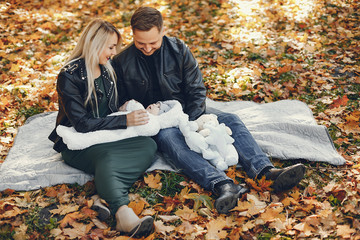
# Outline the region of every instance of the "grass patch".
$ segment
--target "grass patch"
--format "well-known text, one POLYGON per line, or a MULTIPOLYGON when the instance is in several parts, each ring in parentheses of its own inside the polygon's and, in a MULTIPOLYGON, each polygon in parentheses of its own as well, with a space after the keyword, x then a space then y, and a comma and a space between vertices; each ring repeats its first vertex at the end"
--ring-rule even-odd
POLYGON ((25 106, 20 108, 17 114, 19 117, 23 116, 27 119, 32 116, 40 113, 44 112, 44 108, 39 106, 40 105, 35 105, 37 106, 32 106, 28 108, 26 107, 25 106))

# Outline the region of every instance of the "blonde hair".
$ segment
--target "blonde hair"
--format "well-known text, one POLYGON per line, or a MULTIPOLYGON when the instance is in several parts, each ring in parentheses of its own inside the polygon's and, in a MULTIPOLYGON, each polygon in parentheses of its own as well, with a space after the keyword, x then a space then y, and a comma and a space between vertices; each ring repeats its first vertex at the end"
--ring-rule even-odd
MULTIPOLYGON (((85 64, 87 75, 87 81, 88 91, 85 103, 86 106, 90 100, 93 110, 94 108, 94 104, 91 100, 91 95, 93 94, 95 98, 95 103, 97 116, 99 116, 98 111, 98 103, 96 94, 94 81, 95 79, 94 74, 94 70, 99 64, 99 56, 102 51, 106 48, 105 44, 111 36, 115 33, 117 34, 118 40, 116 47, 117 52, 121 51, 120 50, 121 44, 121 37, 120 33, 116 28, 116 27, 109 22, 101 19, 94 19, 87 25, 83 31, 77 44, 73 50, 70 56, 66 61, 65 66, 70 63, 82 58, 85 60, 85 64)), ((104 66, 108 71, 111 79, 114 82, 115 96, 117 99, 116 74, 109 60, 107 62, 104 66)))

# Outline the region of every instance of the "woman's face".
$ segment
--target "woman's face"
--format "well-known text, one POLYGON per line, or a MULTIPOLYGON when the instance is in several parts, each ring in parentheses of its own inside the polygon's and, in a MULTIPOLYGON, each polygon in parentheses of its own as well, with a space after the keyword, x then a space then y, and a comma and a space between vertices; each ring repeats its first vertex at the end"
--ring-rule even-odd
POLYGON ((104 65, 110 58, 116 54, 116 46, 118 42, 118 37, 116 33, 113 33, 105 44, 105 49, 100 53, 99 60, 99 64, 100 64, 104 65))

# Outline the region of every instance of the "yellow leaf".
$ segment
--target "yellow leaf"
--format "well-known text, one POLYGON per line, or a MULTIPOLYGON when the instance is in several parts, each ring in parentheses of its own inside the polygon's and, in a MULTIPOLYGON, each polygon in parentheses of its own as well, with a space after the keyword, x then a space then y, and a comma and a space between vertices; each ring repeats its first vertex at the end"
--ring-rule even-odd
POLYGON ((12 64, 10 70, 10 72, 18 72, 20 70, 20 66, 17 64, 12 64))
POLYGON ((352 168, 359 169, 360 169, 360 164, 355 164, 357 165, 353 165, 352 168))
POLYGON ((224 74, 225 71, 223 67, 219 65, 217 65, 218 73, 219 74, 221 75, 224 74))
POLYGON ((185 198, 185 196, 187 196, 189 194, 190 190, 187 186, 186 187, 182 189, 179 195, 179 198, 182 202, 185 198))

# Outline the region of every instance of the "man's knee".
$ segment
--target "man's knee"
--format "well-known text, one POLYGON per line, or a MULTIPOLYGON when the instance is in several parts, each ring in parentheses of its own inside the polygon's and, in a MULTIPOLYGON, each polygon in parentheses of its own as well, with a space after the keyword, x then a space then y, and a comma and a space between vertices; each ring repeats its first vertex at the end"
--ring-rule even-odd
POLYGON ((236 114, 223 112, 222 113, 218 115, 218 121, 221 123, 226 123, 224 124, 230 123, 228 124, 234 123, 238 123, 242 124, 242 122, 239 117, 236 114))
POLYGON ((158 145, 159 144, 164 143, 164 142, 168 142, 172 140, 177 139, 182 136, 182 135, 179 129, 177 128, 166 128, 159 131, 159 132, 154 138, 158 145))

